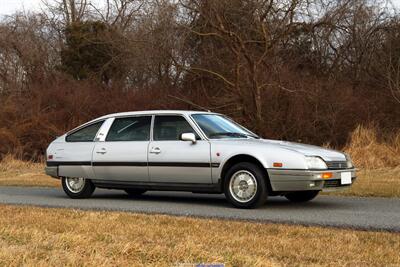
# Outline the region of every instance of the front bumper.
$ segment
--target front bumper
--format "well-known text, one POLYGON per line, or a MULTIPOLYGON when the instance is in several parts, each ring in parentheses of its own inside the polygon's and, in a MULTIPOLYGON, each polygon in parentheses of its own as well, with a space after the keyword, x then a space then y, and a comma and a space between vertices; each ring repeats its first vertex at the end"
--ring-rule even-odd
POLYGON ((299 191, 314 190, 333 191, 342 190, 350 187, 354 182, 356 178, 356 171, 355 167, 350 169, 330 170, 301 170, 279 169, 267 169, 271 185, 273 191, 282 191, 286 192, 291 191, 299 191), (341 184, 341 173, 350 171, 352 180, 351 184, 341 184), (332 177, 328 179, 322 179, 322 173, 328 173, 326 172, 332 173, 332 177))
POLYGON ((54 178, 59 178, 58 173, 58 166, 46 166, 45 169, 45 173, 50 176, 54 178))

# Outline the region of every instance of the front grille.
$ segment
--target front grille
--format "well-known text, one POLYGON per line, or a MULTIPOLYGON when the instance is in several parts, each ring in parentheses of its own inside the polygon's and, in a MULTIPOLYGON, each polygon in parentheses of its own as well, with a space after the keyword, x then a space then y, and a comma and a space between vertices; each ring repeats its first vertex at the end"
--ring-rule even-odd
POLYGON ((328 169, 336 170, 341 169, 346 169, 347 167, 347 162, 345 161, 328 161, 326 162, 328 169))
MULTIPOLYGON (((343 185, 341 184, 341 180, 339 179, 333 179, 329 180, 325 180, 324 183, 324 188, 340 187, 345 186, 349 186, 350 184, 343 185)), ((354 178, 352 178, 352 183, 354 182, 354 178)))
POLYGON ((333 180, 326 180, 324 183, 324 188, 334 187, 338 187, 341 186, 341 180, 339 179, 335 179, 333 180))

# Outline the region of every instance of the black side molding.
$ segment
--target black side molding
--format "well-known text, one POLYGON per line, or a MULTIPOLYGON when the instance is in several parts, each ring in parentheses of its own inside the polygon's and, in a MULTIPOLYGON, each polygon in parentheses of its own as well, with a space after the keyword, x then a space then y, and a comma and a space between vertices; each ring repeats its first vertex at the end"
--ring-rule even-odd
POLYGON ((95 166, 146 166, 148 165, 147 162, 93 162, 92 165, 95 166))
POLYGON ((46 162, 47 167, 58 166, 91 166, 89 165, 96 166, 133 166, 144 167, 148 166, 157 167, 191 167, 218 168, 220 165, 220 163, 186 162, 148 162, 150 163, 144 162, 101 162, 79 161, 50 161, 46 162))
POLYGON ((90 166, 91 164, 91 162, 89 161, 47 161, 46 164, 48 167, 64 165, 62 166, 90 166))

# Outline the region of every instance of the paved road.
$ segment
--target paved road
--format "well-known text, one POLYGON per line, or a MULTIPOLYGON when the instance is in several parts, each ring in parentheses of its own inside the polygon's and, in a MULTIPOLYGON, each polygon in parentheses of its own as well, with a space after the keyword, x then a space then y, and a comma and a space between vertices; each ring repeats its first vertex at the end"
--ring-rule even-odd
POLYGON ((282 197, 271 197, 265 206, 254 210, 244 210, 232 208, 222 195, 195 194, 182 192, 149 192, 136 198, 130 198, 122 191, 97 189, 91 199, 76 200, 68 199, 61 189, 25 187, 0 187, 0 203, 8 204, 33 205, 49 207, 59 207, 98 210, 112 210, 145 213, 169 214, 173 215, 245 220, 310 225, 345 227, 370 230, 383 230, 400 232, 400 199, 366 198, 319 196, 312 202, 300 204, 292 204, 282 197))

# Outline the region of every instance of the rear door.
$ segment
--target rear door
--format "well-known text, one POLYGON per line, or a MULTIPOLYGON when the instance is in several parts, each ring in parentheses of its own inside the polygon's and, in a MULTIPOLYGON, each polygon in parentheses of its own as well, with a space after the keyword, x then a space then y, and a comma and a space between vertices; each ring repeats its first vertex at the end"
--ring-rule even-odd
POLYGON ((135 116, 115 118, 104 140, 96 143, 93 153, 93 161, 92 163, 96 179, 102 180, 121 181, 148 182, 149 178, 148 174, 147 157, 148 148, 150 137, 151 119, 151 115, 147 116, 135 116))
POLYGON ((211 184, 210 149, 210 143, 206 140, 202 140, 186 119, 186 118, 180 115, 155 115, 153 130, 153 139, 150 143, 148 153, 150 182, 165 183, 206 184, 211 184), (195 143, 180 140, 181 133, 191 133, 196 134, 198 141, 195 143))
POLYGON ((72 177, 94 178, 94 176, 91 164, 92 154, 95 144, 95 138, 104 121, 94 122, 79 128, 67 134, 65 138, 65 142, 59 142, 54 145, 54 161, 48 163, 48 165, 60 166, 58 172, 59 176, 72 177))

